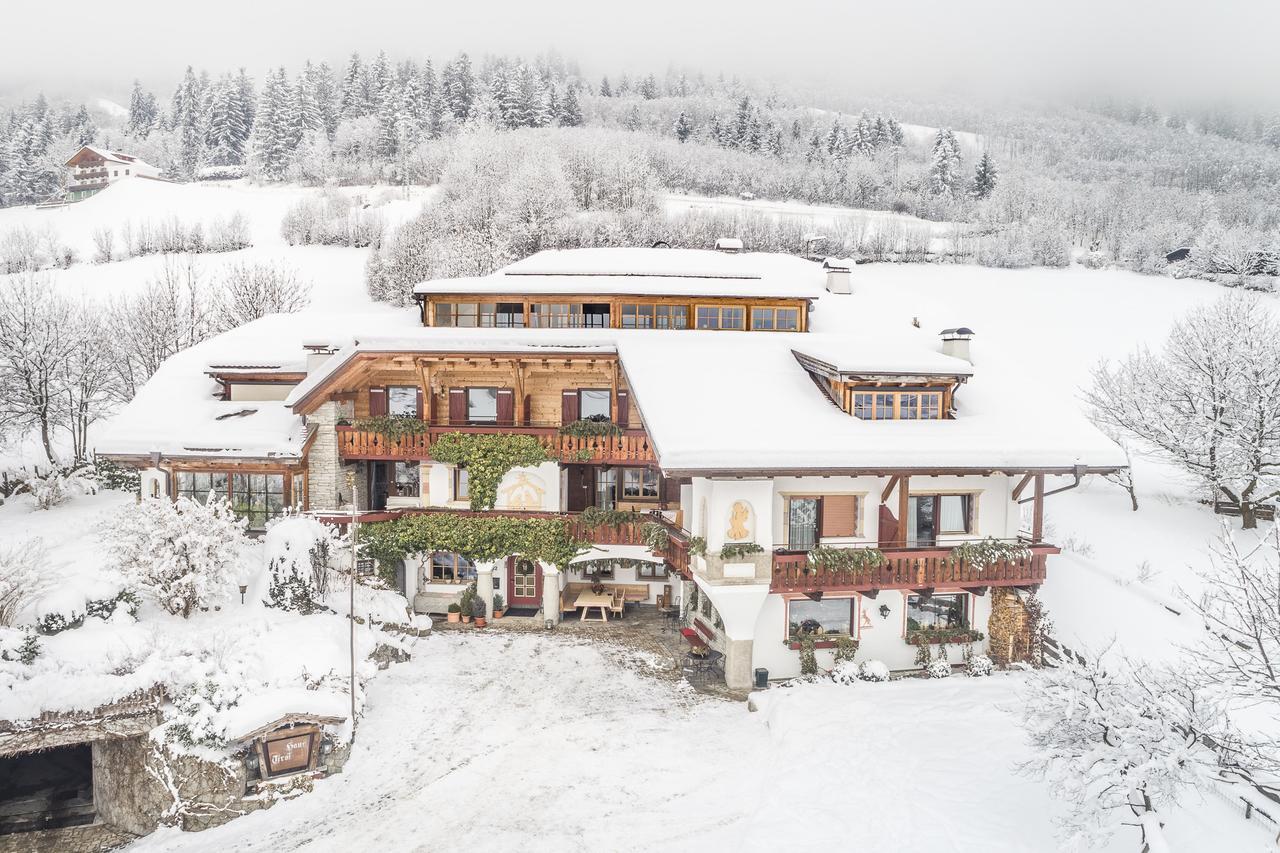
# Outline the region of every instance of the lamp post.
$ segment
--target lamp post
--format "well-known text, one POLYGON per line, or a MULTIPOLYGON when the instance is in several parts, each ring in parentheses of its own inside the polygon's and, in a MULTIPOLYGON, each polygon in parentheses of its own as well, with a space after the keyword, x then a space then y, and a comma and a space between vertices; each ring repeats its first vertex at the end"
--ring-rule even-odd
POLYGON ((349 534, 352 546, 349 593, 349 630, 351 729, 351 738, 354 742, 356 722, 355 628, 354 613, 354 596, 357 568, 357 530, 358 522, 355 486, 355 472, 349 469, 346 473, 346 483, 351 495, 351 522, 349 528, 349 534))

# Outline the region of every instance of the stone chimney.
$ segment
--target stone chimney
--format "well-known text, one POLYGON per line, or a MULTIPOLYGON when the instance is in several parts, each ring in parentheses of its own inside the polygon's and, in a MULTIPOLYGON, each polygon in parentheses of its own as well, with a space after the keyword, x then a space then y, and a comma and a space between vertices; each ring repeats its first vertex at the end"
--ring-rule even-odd
POLYGON ((846 260, 829 258, 824 261, 823 265, 826 275, 826 289, 832 294, 852 294, 851 275, 851 264, 846 260))
POLYGON ((947 328, 941 332, 943 354, 959 358, 971 363, 970 342, 975 333, 969 327, 947 328))

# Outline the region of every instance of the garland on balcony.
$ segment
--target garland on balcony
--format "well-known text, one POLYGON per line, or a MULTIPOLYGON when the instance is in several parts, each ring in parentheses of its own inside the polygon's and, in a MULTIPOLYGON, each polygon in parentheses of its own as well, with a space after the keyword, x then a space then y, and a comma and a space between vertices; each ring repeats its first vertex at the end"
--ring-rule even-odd
POLYGON ((666 550, 670 543, 670 535, 666 526, 657 522, 646 522, 641 529, 641 536, 646 546, 655 554, 666 550))
POLYGON ((373 416, 357 420, 354 427, 359 430, 378 434, 392 441, 408 436, 422 434, 428 432, 429 426, 425 421, 413 416, 373 416))
POLYGON ((548 452, 536 436, 515 434, 455 433, 444 434, 431 447, 431 456, 435 461, 463 466, 467 469, 471 509, 490 510, 496 504, 498 486, 505 475, 513 468, 534 466, 550 459, 548 452))
POLYGON ((805 570, 824 570, 830 572, 848 572, 858 575, 866 574, 884 565, 886 561, 884 554, 878 548, 839 548, 828 546, 818 546, 808 552, 808 565, 805 570))
POLYGON ((593 530, 602 526, 614 527, 631 524, 640 524, 644 519, 644 515, 633 510, 602 509, 591 505, 581 512, 580 520, 585 527, 593 530))
POLYGON ((747 543, 729 543, 724 545, 719 553, 722 560, 731 560, 740 558, 763 552, 763 548, 759 545, 753 542, 747 543))
POLYGON ((966 628, 937 628, 927 627, 922 629, 909 630, 905 639, 908 644, 920 646, 934 644, 954 644, 978 642, 986 638, 982 631, 966 628))
POLYGON ((580 570, 582 574, 588 576, 595 572, 601 572, 615 568, 639 570, 645 568, 652 568, 659 565, 651 561, 627 558, 602 558, 580 561, 572 564, 571 569, 580 570))
POLYGON ((707 544, 705 538, 701 536, 693 536, 689 538, 688 549, 688 553, 692 556, 706 557, 707 544))
POLYGON ((1003 541, 989 537, 983 540, 960 543, 951 549, 950 556, 952 560, 968 564, 979 570, 993 564, 1008 561, 1021 561, 1029 559, 1031 555, 1030 549, 1018 542, 1003 541))
POLYGON ((574 421, 560 427, 559 431, 561 435, 583 438, 604 437, 613 437, 623 435, 623 430, 617 424, 605 419, 588 418, 574 421))
POLYGON ((401 560, 410 554, 429 554, 437 551, 459 554, 474 561, 492 561, 515 555, 566 569, 571 560, 588 549, 589 543, 574 539, 565 518, 526 518, 441 512, 410 515, 384 522, 360 524, 359 538, 366 552, 380 561, 401 560))

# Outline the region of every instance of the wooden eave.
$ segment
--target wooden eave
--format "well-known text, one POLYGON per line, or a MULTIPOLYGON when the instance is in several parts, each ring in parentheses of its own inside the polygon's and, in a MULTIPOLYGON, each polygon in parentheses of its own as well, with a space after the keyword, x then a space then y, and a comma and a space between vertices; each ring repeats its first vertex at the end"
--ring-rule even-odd
POLYGON ((918 384, 945 383, 956 385, 964 383, 972 376, 971 372, 924 373, 917 371, 850 371, 842 370, 830 363, 793 349, 792 353, 799 363, 811 373, 816 373, 830 380, 844 382, 864 382, 868 384, 882 384, 888 381, 898 384, 918 384))
POLYGON ((812 301, 813 297, 788 294, 766 295, 718 294, 693 294, 650 292, 618 292, 605 294, 597 292, 584 291, 561 293, 496 293, 450 292, 414 293, 415 300, 422 302, 452 301, 484 303, 513 302, 576 302, 607 303, 622 299, 648 299, 682 303, 722 301, 734 304, 770 302, 799 303, 812 301))
POLYGON ((305 379, 308 374, 304 371, 231 371, 207 370, 206 375, 219 381, 234 384, 259 384, 263 383, 296 385, 305 379))
MULTIPOLYGON (((1092 466, 1026 467, 1018 466, 906 468, 833 466, 829 467, 785 467, 722 469, 690 468, 663 468, 663 475, 669 477, 697 477, 721 479, 787 476, 864 476, 887 477, 1024 475, 1067 476, 1094 474, 1108 474, 1123 470, 1124 466, 1092 466)), ((652 435, 649 440, 654 443, 652 435)))

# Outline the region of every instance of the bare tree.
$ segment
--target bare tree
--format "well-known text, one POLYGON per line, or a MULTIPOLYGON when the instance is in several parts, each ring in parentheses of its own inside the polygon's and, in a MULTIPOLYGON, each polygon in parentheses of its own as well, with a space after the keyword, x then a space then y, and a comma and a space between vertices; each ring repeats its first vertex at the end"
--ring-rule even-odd
POLYGON ((0 627, 14 627, 23 610, 51 588, 52 584, 51 576, 45 569, 48 563, 47 552, 41 540, 33 539, 0 546, 0 627))
POLYGON ((291 313, 304 309, 310 302, 310 284, 301 282, 293 270, 270 264, 237 264, 229 267, 223 277, 214 302, 215 323, 219 331, 226 331, 272 313, 291 313))
POLYGON ((114 259, 115 247, 115 232, 109 225, 94 229, 92 234, 95 250, 94 263, 109 263, 114 259))
POLYGON ((1094 386, 1085 394, 1093 419, 1104 431, 1130 435, 1162 457, 1176 464, 1203 486, 1217 506, 1241 515, 1244 528, 1256 527, 1257 507, 1280 496, 1280 325, 1255 296, 1232 293, 1205 309, 1199 309, 1175 324, 1161 354, 1140 350, 1118 365, 1103 363, 1094 370, 1094 386))
POLYGON ((75 310, 73 305, 53 292, 52 279, 38 274, 27 273, 0 291, 0 427, 37 431, 49 462, 56 465, 55 434, 61 420, 67 363, 75 351, 75 310))

